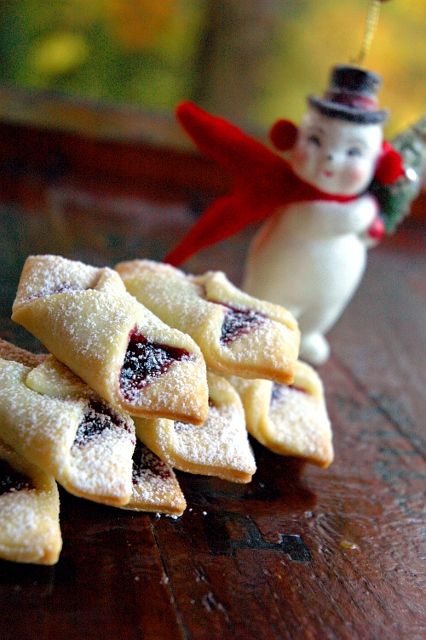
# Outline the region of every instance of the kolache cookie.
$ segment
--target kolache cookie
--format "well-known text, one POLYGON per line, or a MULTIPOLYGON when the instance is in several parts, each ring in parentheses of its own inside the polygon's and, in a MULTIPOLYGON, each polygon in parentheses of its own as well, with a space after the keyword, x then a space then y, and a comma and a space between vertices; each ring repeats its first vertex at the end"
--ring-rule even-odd
POLYGON ((0 359, 0 437, 30 462, 37 465, 53 477, 68 491, 74 495, 110 505, 119 506, 128 502, 132 493, 132 457, 136 442, 133 422, 129 416, 112 408, 55 359, 51 356, 33 369, 12 360, 0 359), (63 375, 65 385, 60 384, 63 375))
POLYGON ((56 483, 53 478, 38 467, 30 463, 0 439, 0 558, 11 561, 48 565, 55 564, 58 560, 62 545, 62 541, 59 520, 59 495, 56 483))
POLYGON ((127 292, 122 281, 116 272, 108 268, 97 268, 57 256, 29 256, 25 262, 13 308, 12 319, 23 326, 41 341, 47 349, 81 378, 109 404, 132 415, 156 416, 187 421, 196 424, 204 422, 208 411, 205 363, 199 348, 189 336, 168 326, 127 292))
MULTIPOLYGON (((124 474, 128 479, 131 466, 131 493, 129 501, 122 505, 115 505, 128 509, 143 511, 151 511, 173 515, 181 515, 186 507, 185 499, 172 469, 139 441, 137 441, 130 466, 129 451, 126 460, 124 474)), ((41 394, 61 399, 80 398, 95 399, 95 394, 87 385, 54 357, 46 354, 40 355, 31 353, 12 344, 0 339, 0 356, 34 366, 27 374, 25 382, 28 387, 41 394)), ((95 428, 100 436, 104 433, 103 437, 98 439, 98 447, 108 447, 107 451, 98 450, 99 456, 104 463, 102 473, 105 483, 114 482, 113 475, 124 475, 114 458, 114 447, 110 451, 111 445, 97 416, 95 428), (116 468, 111 468, 111 459, 116 468)), ((90 458, 90 446, 85 445, 86 458, 90 458)), ((102 496, 98 496, 96 500, 104 502, 102 496)), ((84 497, 93 498, 87 493, 84 497)), ((133 421, 128 417, 130 426, 133 421)), ((85 463, 82 459, 80 466, 85 463)))
POLYGON ((208 368, 216 373, 224 375, 236 375, 247 378, 266 378, 285 385, 293 380, 294 368, 298 355, 300 337, 296 321, 290 313, 282 307, 255 299, 235 287, 222 272, 211 271, 199 276, 190 276, 171 266, 146 260, 136 260, 119 263, 115 268, 123 280, 128 291, 166 323, 192 336, 203 352, 208 368))
MULTIPOLYGON (((132 457, 132 488, 129 501, 122 505, 118 505, 124 508, 140 511, 151 511, 173 515, 181 515, 186 507, 186 502, 174 473, 172 469, 139 441, 137 441, 132 457)), ((27 385, 41 393, 48 394, 63 398, 76 397, 93 397, 93 392, 64 365, 51 356, 48 356, 41 365, 30 371, 26 380, 27 385)), ((126 464, 126 477, 129 471, 126 464)), ((101 451, 102 459, 106 459, 101 451)), ((118 468, 115 473, 121 473, 118 468)), ((104 445, 109 443, 104 440, 104 445)))
POLYGON ((209 412, 206 422, 199 428, 186 423, 161 419, 146 419, 136 418, 135 423, 138 437, 155 453, 172 467, 192 474, 213 475, 229 481, 245 483, 249 482, 256 470, 255 460, 248 441, 243 408, 238 395, 230 383, 221 377, 209 372, 208 376, 209 392, 209 412))
POLYGON ((240 395, 245 411, 247 428, 250 434, 262 444, 274 452, 283 455, 300 457, 321 467, 328 467, 333 459, 332 432, 325 401, 323 388, 320 378, 313 368, 299 360, 296 365, 294 381, 292 385, 278 385, 266 380, 247 380, 236 377, 228 378, 240 395))

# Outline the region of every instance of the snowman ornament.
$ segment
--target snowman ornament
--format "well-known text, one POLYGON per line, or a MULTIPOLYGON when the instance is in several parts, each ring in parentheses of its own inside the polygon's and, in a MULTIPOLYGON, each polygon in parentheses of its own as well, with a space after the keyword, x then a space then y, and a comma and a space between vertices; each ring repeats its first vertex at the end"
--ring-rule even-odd
POLYGON ((179 265, 195 253, 238 232, 251 223, 263 222, 250 246, 246 263, 243 287, 250 295, 282 305, 292 311, 301 329, 301 358, 315 365, 325 363, 330 351, 325 335, 337 320, 354 293, 365 271, 367 248, 378 242, 385 233, 376 198, 369 192, 370 184, 390 185, 397 182, 404 173, 401 157, 383 137, 382 127, 388 114, 379 107, 376 95, 380 84, 380 76, 359 67, 340 65, 332 70, 329 87, 323 97, 309 96, 307 111, 299 127, 287 120, 277 120, 270 132, 271 141, 281 154, 274 152, 227 121, 204 111, 192 103, 184 102, 177 109, 177 119, 202 153, 219 163, 233 177, 229 191, 211 204, 176 247, 164 258, 167 263, 179 265))
POLYGON ((376 199, 365 191, 372 180, 383 143, 382 124, 388 115, 386 111, 378 109, 375 94, 379 84, 379 77, 371 72, 349 67, 337 67, 332 74, 330 89, 323 98, 310 97, 308 110, 299 128, 295 144, 290 151, 289 160, 294 173, 308 183, 331 195, 348 196, 353 198, 343 202, 316 200, 291 204, 276 212, 262 227, 254 239, 249 251, 243 288, 249 293, 287 307, 297 319, 301 330, 301 358, 318 365, 326 361, 330 350, 325 335, 338 319, 357 288, 365 270, 367 248, 373 245, 378 226, 378 207, 376 199))

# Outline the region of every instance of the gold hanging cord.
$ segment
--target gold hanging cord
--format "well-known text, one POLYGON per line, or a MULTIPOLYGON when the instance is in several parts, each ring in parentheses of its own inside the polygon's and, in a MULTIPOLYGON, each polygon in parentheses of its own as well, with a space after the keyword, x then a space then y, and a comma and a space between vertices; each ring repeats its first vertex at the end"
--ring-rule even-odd
POLYGON ((368 7, 362 44, 358 55, 352 62, 356 64, 361 65, 363 62, 370 49, 372 40, 376 31, 379 19, 381 4, 387 0, 371 0, 368 7))

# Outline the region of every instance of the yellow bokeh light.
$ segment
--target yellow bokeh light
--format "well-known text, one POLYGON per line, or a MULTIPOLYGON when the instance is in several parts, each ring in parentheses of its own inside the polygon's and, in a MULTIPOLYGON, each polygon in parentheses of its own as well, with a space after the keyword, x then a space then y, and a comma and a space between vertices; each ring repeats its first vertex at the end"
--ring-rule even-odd
POLYGON ((34 69, 41 74, 51 76, 67 74, 80 65, 88 58, 89 52, 89 47, 84 37, 80 34, 69 32, 57 33, 35 43, 30 56, 31 64, 34 69))

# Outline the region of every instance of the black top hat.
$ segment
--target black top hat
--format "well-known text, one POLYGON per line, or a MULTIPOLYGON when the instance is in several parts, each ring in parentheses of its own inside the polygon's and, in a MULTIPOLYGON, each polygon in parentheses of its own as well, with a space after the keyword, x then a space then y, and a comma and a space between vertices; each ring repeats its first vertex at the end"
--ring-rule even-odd
POLYGON ((308 97, 309 104, 326 116, 333 117, 363 124, 374 124, 384 122, 388 116, 388 110, 380 110, 376 95, 381 83, 381 78, 375 73, 357 67, 340 65, 333 68, 330 79, 330 85, 323 98, 312 96, 308 97))

